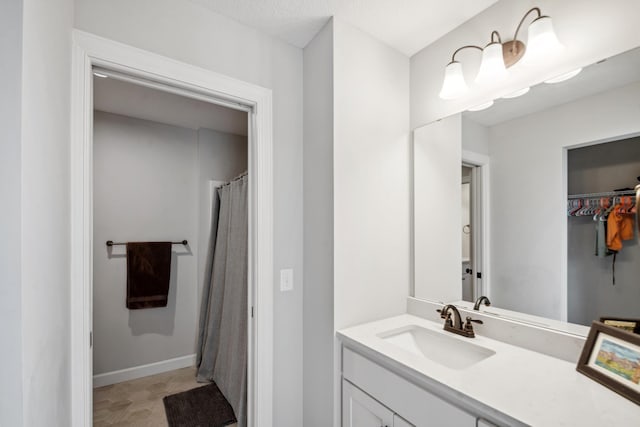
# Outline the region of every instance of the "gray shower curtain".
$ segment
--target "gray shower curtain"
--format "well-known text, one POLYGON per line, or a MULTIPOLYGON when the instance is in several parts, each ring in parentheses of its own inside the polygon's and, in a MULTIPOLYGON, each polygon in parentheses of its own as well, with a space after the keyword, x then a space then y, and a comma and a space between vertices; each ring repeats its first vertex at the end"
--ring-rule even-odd
POLYGON ((246 427, 247 377, 247 307, 248 225, 247 176, 245 175, 218 189, 212 216, 211 246, 208 258, 209 262, 205 282, 201 309, 197 361, 197 380, 201 382, 214 381, 234 409, 239 427, 246 427))

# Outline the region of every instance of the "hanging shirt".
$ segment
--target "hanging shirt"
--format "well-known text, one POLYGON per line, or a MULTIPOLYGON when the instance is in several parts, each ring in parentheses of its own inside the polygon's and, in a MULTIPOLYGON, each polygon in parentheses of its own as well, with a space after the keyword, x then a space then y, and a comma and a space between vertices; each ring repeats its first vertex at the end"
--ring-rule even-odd
POLYGON ((608 248, 613 251, 619 251, 622 247, 622 240, 631 240, 634 236, 634 216, 631 214, 619 213, 619 207, 622 205, 617 205, 610 213, 607 219, 607 233, 606 240, 608 248))
POLYGON ((607 219, 601 216, 596 219, 596 236, 595 255, 599 257, 604 257, 612 255, 613 253, 607 246, 607 219))

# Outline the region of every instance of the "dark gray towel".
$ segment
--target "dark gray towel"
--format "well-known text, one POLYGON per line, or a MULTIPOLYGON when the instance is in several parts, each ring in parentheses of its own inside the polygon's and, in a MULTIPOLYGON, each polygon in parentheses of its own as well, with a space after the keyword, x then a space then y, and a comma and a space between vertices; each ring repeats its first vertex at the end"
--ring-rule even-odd
POLYGON ((167 306, 170 278, 171 258, 172 242, 127 242, 127 296, 126 305, 128 309, 141 309, 167 306))

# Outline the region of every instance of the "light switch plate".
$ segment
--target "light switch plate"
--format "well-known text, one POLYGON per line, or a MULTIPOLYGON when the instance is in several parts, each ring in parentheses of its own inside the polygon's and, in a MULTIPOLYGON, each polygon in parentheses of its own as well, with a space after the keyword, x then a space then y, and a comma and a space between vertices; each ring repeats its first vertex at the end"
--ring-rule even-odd
POLYGON ((280 290, 283 291, 289 291, 293 290, 293 270, 291 269, 284 269, 280 270, 280 290))

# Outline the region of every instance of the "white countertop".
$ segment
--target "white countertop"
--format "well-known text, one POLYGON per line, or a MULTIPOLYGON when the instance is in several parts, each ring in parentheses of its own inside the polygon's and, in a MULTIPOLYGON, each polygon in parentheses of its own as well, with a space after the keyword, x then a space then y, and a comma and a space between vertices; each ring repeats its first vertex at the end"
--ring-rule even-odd
POLYGON ((402 315, 341 330, 337 332, 344 345, 360 352, 366 348, 365 355, 393 371, 399 364, 416 380, 429 385, 429 390, 449 396, 452 391, 462 395, 461 407, 467 404, 473 407, 480 404, 532 426, 592 426, 596 427, 614 426, 619 427, 640 425, 640 407, 575 370, 575 364, 478 335, 472 339, 450 334, 455 339, 466 340, 495 351, 494 355, 462 370, 451 369, 383 340, 378 334, 410 325, 414 325, 434 330, 442 330, 442 325, 413 315, 402 315))

